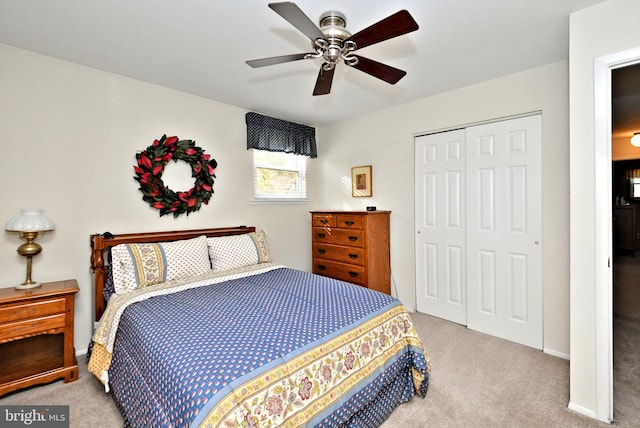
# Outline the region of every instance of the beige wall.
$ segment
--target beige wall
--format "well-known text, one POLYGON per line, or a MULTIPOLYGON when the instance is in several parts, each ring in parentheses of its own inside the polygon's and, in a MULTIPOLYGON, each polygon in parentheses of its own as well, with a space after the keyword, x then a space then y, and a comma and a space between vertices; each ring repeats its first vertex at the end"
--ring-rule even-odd
MULTIPOLYGON (((594 67, 598 58, 640 47, 640 35, 637 20, 640 15, 640 3, 636 0, 611 0, 572 14, 570 21, 570 114, 571 224, 571 370, 570 407, 585 414, 607 421, 610 416, 608 387, 611 371, 609 365, 609 374, 597 370, 597 358, 606 354, 609 344, 597 339, 597 332, 609 328, 598 323, 607 322, 607 314, 596 313, 603 308, 602 292, 608 281, 600 272, 606 272, 609 254, 600 242, 610 242, 610 236, 602 236, 610 228, 610 224, 599 224, 598 196, 607 193, 607 174, 595 175, 596 166, 610 164, 611 149, 603 150, 604 144, 596 145, 596 107, 594 99, 594 67)), ((605 117, 598 120, 606 126, 610 118, 605 117)), ((601 142, 606 143, 607 133, 599 137, 601 142)))
POLYGON ((543 240, 544 347, 547 352, 567 357, 569 353, 569 272, 568 153, 568 99, 567 62, 561 62, 420 100, 394 108, 322 128, 318 133, 323 143, 319 148, 318 176, 314 180, 313 209, 362 209, 368 205, 391 211, 391 239, 392 289, 408 308, 415 308, 414 221, 414 136, 423 133, 535 111, 542 111, 543 133, 542 161, 543 169, 543 240), (351 166, 373 165, 373 198, 352 198, 349 185, 351 166))
MULTIPOLYGON (((0 45, 0 127, 2 134, 0 165, 0 225, 4 224, 22 208, 41 208, 58 225, 55 231, 44 235, 40 240, 44 251, 33 260, 33 279, 43 281, 77 278, 80 288, 76 301, 76 351, 86 350, 91 333, 93 304, 89 265, 89 234, 104 232, 121 233, 140 231, 173 230, 242 225, 254 225, 268 230, 270 246, 275 260, 295 268, 306 269, 310 266, 310 241, 308 205, 260 206, 250 204, 252 168, 251 152, 246 150, 245 110, 40 55, 0 45), (210 204, 187 217, 161 217, 142 200, 132 173, 136 152, 144 149, 164 133, 194 140, 218 161, 217 178, 210 204)), ((23 281, 25 276, 25 259, 15 253, 21 242, 17 233, 0 232, 0 287, 10 287, 23 281)), ((313 159, 309 164, 311 174, 315 163, 313 159)))

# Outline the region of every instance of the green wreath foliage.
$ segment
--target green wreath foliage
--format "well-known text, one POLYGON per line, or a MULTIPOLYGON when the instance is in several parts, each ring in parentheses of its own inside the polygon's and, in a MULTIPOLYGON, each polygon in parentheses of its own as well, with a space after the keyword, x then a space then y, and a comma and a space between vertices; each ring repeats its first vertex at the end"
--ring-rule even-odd
POLYGON ((136 154, 137 164, 134 168, 135 174, 134 178, 140 185, 139 189, 143 194, 142 199, 152 207, 160 210, 160 217, 171 213, 175 218, 184 213, 188 215, 192 212, 199 210, 202 204, 208 204, 213 192, 213 187, 215 175, 214 171, 218 163, 206 153, 191 140, 181 140, 176 136, 168 137, 164 134, 161 139, 157 140, 143 151, 136 154), (165 166, 171 161, 185 161, 191 165, 192 175, 195 179, 194 186, 187 191, 174 191, 165 186, 162 177, 165 166))

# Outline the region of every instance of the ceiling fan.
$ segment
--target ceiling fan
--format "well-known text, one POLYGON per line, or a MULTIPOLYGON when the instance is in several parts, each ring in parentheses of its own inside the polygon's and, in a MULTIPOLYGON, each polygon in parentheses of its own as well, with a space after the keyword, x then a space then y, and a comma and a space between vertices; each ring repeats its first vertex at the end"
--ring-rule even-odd
POLYGON ((417 30, 418 25, 407 10, 401 10, 374 24, 352 35, 346 29, 346 18, 342 13, 334 11, 325 12, 319 19, 319 27, 315 25, 295 3, 291 2, 269 3, 268 6, 304 34, 311 39, 314 52, 293 54, 246 61, 249 66, 256 68, 304 59, 322 58, 323 62, 320 68, 314 89, 313 95, 322 95, 330 93, 335 67, 341 60, 347 65, 391 84, 395 84, 406 75, 405 71, 381 63, 352 53, 359 49, 417 30))

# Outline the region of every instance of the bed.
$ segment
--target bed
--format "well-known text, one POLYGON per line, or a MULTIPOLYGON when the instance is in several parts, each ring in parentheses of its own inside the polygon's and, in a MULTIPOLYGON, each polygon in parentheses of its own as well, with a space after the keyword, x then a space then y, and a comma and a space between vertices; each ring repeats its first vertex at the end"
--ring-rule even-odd
POLYGON ((345 282, 279 265, 271 260, 265 233, 250 226, 169 232, 91 235, 91 267, 94 273, 95 312, 98 323, 90 345, 89 369, 113 396, 128 427, 379 426, 397 406, 417 395, 424 398, 429 384, 430 361, 405 307, 391 296, 345 282))

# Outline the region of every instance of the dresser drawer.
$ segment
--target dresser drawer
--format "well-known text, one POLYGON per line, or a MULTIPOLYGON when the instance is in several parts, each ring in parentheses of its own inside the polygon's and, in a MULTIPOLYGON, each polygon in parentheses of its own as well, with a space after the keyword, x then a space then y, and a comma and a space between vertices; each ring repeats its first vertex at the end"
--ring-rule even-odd
POLYGON ((360 230, 353 230, 333 228, 334 229, 314 228, 313 229, 313 239, 314 243, 325 243, 350 246, 355 247, 364 248, 365 242, 364 235, 364 231, 360 230))
POLYGON ((0 307, 0 324, 13 321, 40 317, 48 315, 63 313, 65 312, 66 302, 64 297, 46 300, 16 303, 0 307))
POLYGON ((316 259, 314 257, 313 268, 313 273, 326 276, 360 285, 366 284, 366 279, 365 268, 361 266, 347 264, 329 261, 330 260, 316 259))
POLYGON ((336 217, 331 214, 314 214, 312 217, 312 227, 336 227, 336 217))
POLYGON ((65 326, 65 313, 43 317, 17 321, 8 323, 0 324, 0 343, 18 338, 30 336, 56 330, 62 331, 65 326))
POLYGON ((332 260, 349 264, 354 264, 364 266, 365 262, 365 253, 364 249, 355 247, 338 246, 329 244, 315 243, 313 246, 313 256, 319 258, 332 260))
POLYGON ((359 229, 364 229, 364 224, 365 218, 361 215, 338 214, 335 219, 336 221, 336 227, 340 228, 359 229))

